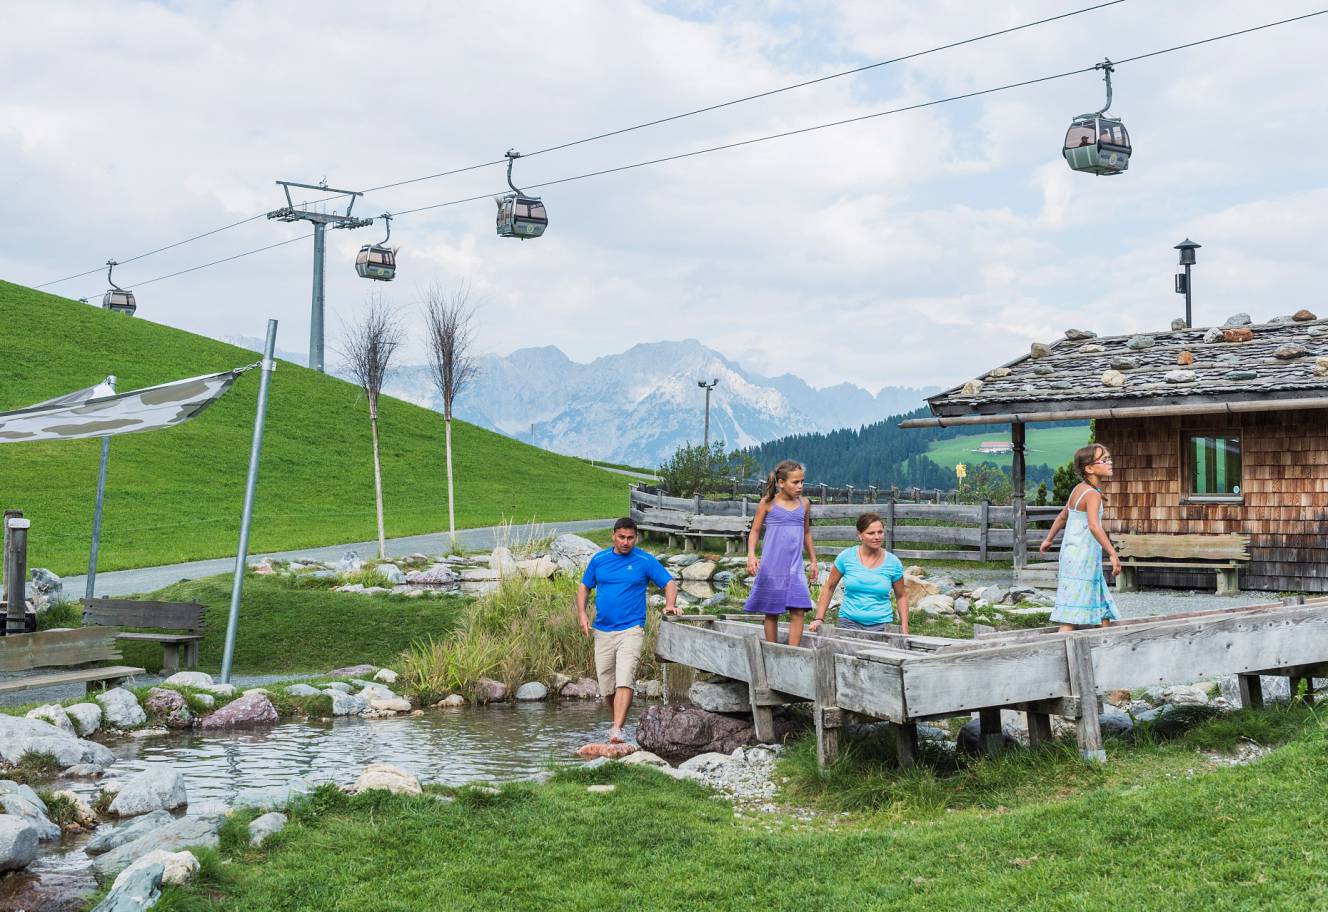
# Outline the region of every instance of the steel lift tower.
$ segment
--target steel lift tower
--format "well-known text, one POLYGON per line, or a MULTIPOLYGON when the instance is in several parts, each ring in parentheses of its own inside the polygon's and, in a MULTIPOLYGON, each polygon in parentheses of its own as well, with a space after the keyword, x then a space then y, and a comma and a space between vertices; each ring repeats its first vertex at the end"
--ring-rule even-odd
POLYGON ((319 184, 310 184, 278 180, 277 184, 283 187, 288 206, 267 213, 267 218, 288 222, 307 221, 314 225, 314 248, 312 302, 309 351, 309 368, 324 373, 324 315, 325 231, 327 227, 346 229, 353 229, 373 225, 373 219, 352 217, 351 211, 356 198, 363 194, 357 191, 341 190, 328 187, 325 181, 319 184), (294 206, 290 192, 291 187, 321 191, 335 195, 343 195, 349 198, 344 214, 320 212, 294 206))

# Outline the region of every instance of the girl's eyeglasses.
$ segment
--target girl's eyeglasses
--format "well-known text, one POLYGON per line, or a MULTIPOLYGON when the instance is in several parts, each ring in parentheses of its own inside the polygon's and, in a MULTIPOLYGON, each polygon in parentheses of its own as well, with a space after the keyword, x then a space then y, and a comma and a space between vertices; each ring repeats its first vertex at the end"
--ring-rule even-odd
POLYGON ((1113 464, 1113 460, 1110 456, 1095 460, 1093 464, 1113 464))

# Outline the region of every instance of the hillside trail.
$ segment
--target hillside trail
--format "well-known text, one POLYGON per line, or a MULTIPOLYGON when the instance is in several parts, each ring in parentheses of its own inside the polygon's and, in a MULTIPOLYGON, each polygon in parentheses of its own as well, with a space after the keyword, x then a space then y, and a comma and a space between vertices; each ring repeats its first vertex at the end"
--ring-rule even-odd
MULTIPOLYGON (((96 594, 103 597, 120 596, 152 591, 182 581, 229 573, 234 569, 234 557, 229 557, 117 571, 97 572, 96 594)), ((473 528, 456 531, 456 548, 465 551, 489 550, 505 541, 521 541, 533 535, 541 537, 603 529, 613 526, 614 518, 473 528)), ((249 556, 250 562, 268 558, 328 561, 341 559, 347 551, 356 551, 363 560, 377 556, 377 541, 362 541, 328 546, 273 552, 255 552, 249 556)), ((451 551, 451 536, 445 532, 386 539, 387 557, 404 557, 414 553, 437 555, 451 551)), ((80 575, 63 577, 64 592, 80 597, 86 586, 86 576, 80 575)))

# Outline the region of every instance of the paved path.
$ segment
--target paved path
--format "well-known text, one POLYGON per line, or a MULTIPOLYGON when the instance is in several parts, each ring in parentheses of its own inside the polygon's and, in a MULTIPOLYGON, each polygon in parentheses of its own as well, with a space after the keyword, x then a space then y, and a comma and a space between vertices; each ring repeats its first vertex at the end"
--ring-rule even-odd
MULTIPOLYGON (((234 567, 234 557, 128 570, 98 573, 96 587, 97 596, 116 596, 152 591, 182 580, 194 579, 231 572, 234 567)), ((460 550, 491 550, 503 536, 519 540, 532 534, 542 536, 582 532, 612 527, 614 518, 595 520, 572 521, 544 524, 487 527, 458 530, 455 543, 460 550)), ((377 554, 377 541, 371 541, 277 552, 256 553, 250 556, 251 561, 266 557, 286 559, 336 560, 352 549, 366 559, 377 554)), ((430 533, 386 540, 386 549, 388 557, 403 557, 417 552, 432 555, 447 553, 451 547, 448 533, 430 533)), ((86 583, 86 576, 63 577, 63 590, 69 597, 82 598, 86 583)))

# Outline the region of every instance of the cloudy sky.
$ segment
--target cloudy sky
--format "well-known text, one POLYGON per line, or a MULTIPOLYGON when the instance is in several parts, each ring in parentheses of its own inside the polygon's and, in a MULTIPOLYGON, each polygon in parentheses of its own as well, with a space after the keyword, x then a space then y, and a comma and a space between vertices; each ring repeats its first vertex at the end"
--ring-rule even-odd
MULTIPOLYGON (((1328 224, 1322 48, 1328 47, 1328 16, 1120 67, 1113 112, 1123 116, 1137 147, 1128 174, 1110 179, 1070 173, 1058 151, 1071 115, 1101 107, 1101 78, 1092 73, 780 140, 546 188, 549 234, 532 243, 496 238, 487 199, 399 218, 400 278, 389 285, 357 279, 352 256, 381 229, 329 232, 327 284, 330 332, 378 291, 417 326, 418 302, 429 286, 469 281, 479 302, 478 347, 487 352, 554 344, 582 362, 644 341, 695 337, 758 372, 797 374, 818 385, 951 384, 1076 325, 1106 334, 1164 327, 1183 307, 1172 289, 1176 243, 1188 235, 1203 244, 1195 278, 1196 324, 1218 322, 1239 309, 1263 318, 1304 307, 1328 312, 1318 273, 1328 224)), ((583 0, 528 4, 396 2, 5 3, 0 52, 0 162, 7 216, 0 222, 0 277, 32 286, 143 252, 279 206, 277 178, 365 188, 500 158, 505 149, 534 150, 1091 5, 1094 0, 861 0, 758 2, 583 0)), ((1129 0, 1059 22, 519 162, 517 183, 532 184, 1076 69, 1311 11, 1309 1, 1129 0)), ((306 240, 150 285, 143 281, 307 233, 308 227, 260 219, 121 267, 116 278, 139 293, 139 317, 211 335, 262 335, 266 317, 279 317, 281 348, 307 349, 312 242, 306 240)), ((495 192, 505 187, 501 169, 492 167, 372 193, 354 205, 369 216, 495 192)), ((95 274, 48 288, 71 297, 101 295, 105 276, 95 274)))

